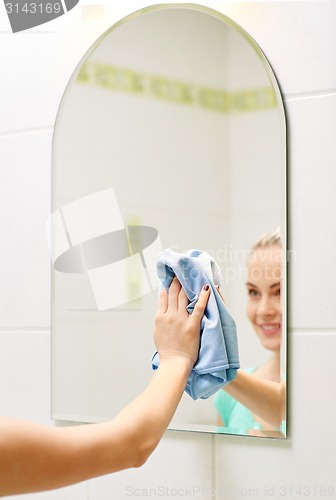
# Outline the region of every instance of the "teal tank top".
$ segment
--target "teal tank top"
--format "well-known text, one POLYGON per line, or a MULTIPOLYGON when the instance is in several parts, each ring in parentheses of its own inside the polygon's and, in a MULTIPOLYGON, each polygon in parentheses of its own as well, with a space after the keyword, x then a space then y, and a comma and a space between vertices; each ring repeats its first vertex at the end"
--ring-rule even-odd
MULTIPOLYGON (((214 397, 214 404, 225 426, 226 427, 230 428, 230 432, 237 434, 247 434, 250 429, 262 429, 262 425, 254 419, 252 412, 228 394, 223 390, 219 390, 214 397)), ((244 370, 248 373, 253 373, 256 369, 256 367, 244 370)), ((285 422, 283 422, 280 430, 285 433, 285 422)))

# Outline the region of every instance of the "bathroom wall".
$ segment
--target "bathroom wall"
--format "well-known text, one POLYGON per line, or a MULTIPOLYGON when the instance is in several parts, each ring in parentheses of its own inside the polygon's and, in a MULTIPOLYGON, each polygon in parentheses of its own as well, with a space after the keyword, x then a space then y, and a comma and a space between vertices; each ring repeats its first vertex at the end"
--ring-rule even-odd
MULTIPOLYGON (((336 290, 334 255, 336 236, 332 223, 336 207, 335 129, 336 125, 336 36, 334 28, 336 1, 232 2, 208 0, 205 4, 227 14, 248 30, 265 52, 279 80, 285 101, 288 131, 289 242, 291 251, 289 265, 289 438, 286 442, 229 436, 222 436, 168 431, 157 450, 142 469, 127 471, 52 492, 29 495, 23 498, 104 500, 138 497, 168 497, 214 499, 267 498, 322 498, 335 496, 334 462, 336 401, 333 395, 336 367, 333 354, 336 350, 336 320, 334 301, 336 290)), ((45 221, 50 211, 50 154, 53 126, 59 101, 75 64, 99 34, 124 15, 149 4, 144 0, 111 1, 107 6, 90 6, 83 0, 79 6, 62 18, 25 33, 11 34, 4 10, 0 7, 1 80, 0 113, 0 225, 1 229, 0 262, 0 414, 17 416, 51 424, 50 417, 50 303, 49 260, 45 235, 45 221)))

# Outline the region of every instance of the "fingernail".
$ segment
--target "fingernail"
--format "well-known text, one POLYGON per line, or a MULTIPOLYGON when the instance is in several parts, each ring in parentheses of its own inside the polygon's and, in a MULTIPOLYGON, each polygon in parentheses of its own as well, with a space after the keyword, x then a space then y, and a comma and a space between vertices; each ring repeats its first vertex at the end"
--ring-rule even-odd
POLYGON ((206 284, 203 286, 203 290, 208 291, 209 290, 209 286, 210 285, 206 284))

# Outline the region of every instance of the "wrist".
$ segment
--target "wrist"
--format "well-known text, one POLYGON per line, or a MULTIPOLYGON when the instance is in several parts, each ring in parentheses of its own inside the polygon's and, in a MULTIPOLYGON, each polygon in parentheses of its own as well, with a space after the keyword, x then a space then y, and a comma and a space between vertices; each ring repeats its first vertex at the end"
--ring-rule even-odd
POLYGON ((171 353, 160 358, 160 363, 159 368, 169 371, 173 374, 178 374, 183 377, 187 380, 192 369, 194 365, 194 361, 189 357, 185 355, 179 354, 175 354, 171 353))

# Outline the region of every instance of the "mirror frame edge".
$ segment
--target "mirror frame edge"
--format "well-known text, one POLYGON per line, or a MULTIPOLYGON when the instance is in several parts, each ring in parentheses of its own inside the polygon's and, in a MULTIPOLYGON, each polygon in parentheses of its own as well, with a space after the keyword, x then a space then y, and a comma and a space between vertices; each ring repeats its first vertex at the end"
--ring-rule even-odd
MULTIPOLYGON (((280 141, 284 146, 280 152, 280 163, 283 167, 281 176, 282 198, 285 202, 281 216, 281 232, 283 244, 283 267, 282 286, 285 291, 284 298, 282 305, 284 313, 283 332, 286 338, 285 349, 286 387, 285 403, 286 433, 269 431, 265 431, 260 435, 250 435, 228 432, 226 427, 210 426, 190 424, 170 424, 166 430, 173 432, 196 432, 252 438, 264 438, 282 440, 288 439, 288 420, 289 414, 288 403, 289 389, 287 384, 289 372, 289 358, 287 321, 288 315, 287 303, 288 291, 287 233, 288 223, 288 200, 287 155, 287 135, 286 116, 284 102, 279 84, 273 69, 267 57, 255 39, 238 23, 220 11, 197 3, 165 3, 151 5, 141 8, 125 16, 104 31, 85 52, 73 71, 63 92, 57 111, 52 134, 52 167, 51 192, 53 188, 55 139, 55 133, 59 119, 62 106, 68 89, 75 79, 82 64, 108 35, 123 24, 144 14, 158 10, 179 9, 196 10, 212 16, 232 27, 247 41, 256 53, 264 66, 275 94, 278 111, 282 115, 278 118, 284 123, 280 130, 281 136, 280 141)), ((58 422, 65 422, 66 420, 60 417, 54 409, 51 396, 51 417, 58 422)), ((51 286, 52 294, 51 303, 53 300, 53 273, 51 268, 51 286)), ((51 331, 51 352, 52 354, 53 336, 51 331)), ((51 327, 53 325, 51 307, 51 327)), ((51 212, 54 210, 51 201, 51 212)), ((51 373, 53 363, 51 358, 51 373)), ((82 424, 85 420, 78 420, 82 424)))

